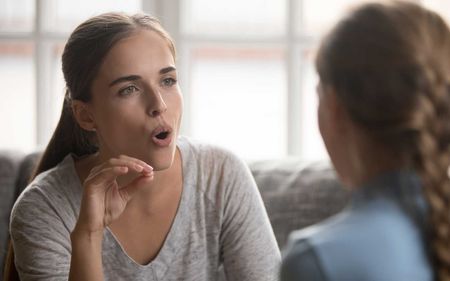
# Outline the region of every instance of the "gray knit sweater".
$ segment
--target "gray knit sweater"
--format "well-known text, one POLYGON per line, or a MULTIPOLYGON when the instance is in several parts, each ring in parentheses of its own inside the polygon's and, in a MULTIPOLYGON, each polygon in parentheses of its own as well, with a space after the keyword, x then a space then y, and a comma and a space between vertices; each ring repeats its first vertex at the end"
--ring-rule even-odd
MULTIPOLYGON (((232 281, 276 281, 280 259, 280 254, 262 201, 254 181, 246 165, 231 153, 215 147, 194 142, 184 137, 179 137, 177 144, 182 156, 183 166, 183 189, 179 207, 172 226, 160 251, 154 260, 146 265, 140 265, 131 259, 108 229, 104 231, 102 253, 105 280, 177 280, 208 281, 219 280, 224 272, 226 279, 232 281)), ((73 157, 69 155, 56 167, 38 176, 19 197, 12 211, 10 230, 16 256, 16 265, 22 280, 67 280, 70 266, 71 252, 70 234, 77 221, 82 193, 82 186, 75 170, 73 157)))

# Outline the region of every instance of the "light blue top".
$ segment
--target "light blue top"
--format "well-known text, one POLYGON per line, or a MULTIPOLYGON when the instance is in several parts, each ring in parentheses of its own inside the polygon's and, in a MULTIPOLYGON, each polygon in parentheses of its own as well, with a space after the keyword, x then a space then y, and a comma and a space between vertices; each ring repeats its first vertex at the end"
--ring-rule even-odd
POLYGON ((403 171, 387 173, 379 177, 355 191, 350 205, 344 211, 320 224, 309 227, 292 233, 285 251, 281 274, 281 281, 306 280, 349 281, 403 281, 424 281, 433 280, 433 272, 428 257, 425 237, 425 225, 426 205, 422 195, 420 180, 414 173, 403 171))

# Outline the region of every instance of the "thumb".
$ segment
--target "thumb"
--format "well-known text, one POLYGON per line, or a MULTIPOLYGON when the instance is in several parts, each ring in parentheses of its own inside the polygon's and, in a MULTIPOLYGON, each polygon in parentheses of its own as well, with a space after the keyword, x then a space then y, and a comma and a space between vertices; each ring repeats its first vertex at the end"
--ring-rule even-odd
POLYGON ((118 190, 122 198, 127 202, 130 200, 139 188, 140 187, 146 183, 147 183, 153 180, 153 173, 152 173, 148 175, 142 175, 138 177, 131 182, 127 185, 123 187, 118 190))

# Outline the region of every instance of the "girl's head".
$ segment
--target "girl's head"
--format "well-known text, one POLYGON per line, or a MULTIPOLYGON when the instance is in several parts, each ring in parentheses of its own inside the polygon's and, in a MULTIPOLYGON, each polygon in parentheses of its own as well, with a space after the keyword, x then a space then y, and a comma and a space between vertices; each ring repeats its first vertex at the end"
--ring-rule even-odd
POLYGON ((138 32, 144 30, 153 31, 167 42, 167 46, 175 59, 175 46, 169 34, 163 29, 158 20, 148 15, 142 14, 138 14, 131 16, 120 13, 107 13, 89 19, 78 26, 73 32, 66 43, 62 57, 62 68, 68 91, 68 98, 88 102, 91 100, 92 95, 91 88, 93 81, 97 75, 104 58, 117 42, 138 32))
POLYGON ((44 171, 54 166, 68 154, 73 153, 80 156, 98 151, 103 158, 126 154, 147 161, 157 169, 163 169, 169 165, 175 149, 175 140, 178 130, 182 104, 181 96, 176 79, 175 58, 175 47, 171 38, 156 19, 144 14, 128 15, 120 13, 107 13, 92 18, 79 25, 69 37, 62 56, 62 66, 67 88, 61 118, 38 168, 37 173, 44 171))
MULTIPOLYGON (((450 256, 449 250, 450 234, 449 213, 450 185, 447 172, 450 162, 449 146, 450 138, 450 34, 448 26, 437 14, 412 3, 399 1, 388 4, 373 3, 364 5, 354 11, 341 21, 336 26, 324 39, 318 53, 316 65, 320 80, 319 88, 325 101, 331 94, 337 101, 353 124, 361 130, 369 139, 385 148, 387 152, 400 159, 403 167, 417 170, 422 177, 425 192, 430 203, 431 220, 433 231, 433 247, 440 279, 449 278, 450 256)), ((323 137, 332 158, 339 148, 330 142, 329 129, 334 124, 321 124, 323 137)))

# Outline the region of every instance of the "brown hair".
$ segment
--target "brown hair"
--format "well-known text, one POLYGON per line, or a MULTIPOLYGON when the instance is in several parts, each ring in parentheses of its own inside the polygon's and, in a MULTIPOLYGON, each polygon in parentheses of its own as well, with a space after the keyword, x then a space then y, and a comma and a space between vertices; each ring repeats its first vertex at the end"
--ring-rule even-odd
POLYGON ((72 114, 71 101, 76 99, 87 103, 91 98, 91 90, 92 82, 97 74, 105 56, 116 43, 141 29, 151 30, 157 33, 166 40, 175 59, 176 53, 174 43, 170 36, 162 27, 157 19, 145 14, 136 14, 131 16, 120 13, 105 13, 87 20, 78 26, 73 32, 66 43, 62 56, 62 68, 67 88, 60 119, 56 129, 32 177, 55 166, 69 153, 73 153, 79 156, 92 153, 98 150, 95 140, 95 133, 86 131, 79 127, 72 114))
MULTIPOLYGON (((62 57, 62 68, 67 89, 65 95, 61 116, 53 135, 32 175, 31 180, 39 174, 57 165, 66 155, 73 153, 79 156, 92 153, 97 150, 95 133, 83 130, 77 123, 73 117, 71 105, 72 100, 90 101, 92 83, 98 72, 104 58, 112 47, 119 41, 142 29, 154 31, 166 40, 174 59, 176 55, 174 43, 169 35, 162 27, 157 19, 145 14, 128 15, 121 13, 106 13, 89 19, 78 26, 71 34, 65 46, 62 57)), ((4 280, 18 280, 17 271, 15 270, 13 249, 10 243, 5 269, 4 280)))
POLYGON ((449 144, 450 140, 450 30, 441 17, 435 13, 412 3, 396 1, 389 4, 371 3, 361 6, 337 24, 321 44, 316 61, 316 66, 322 83, 333 87, 339 99, 347 110, 352 120, 365 129, 370 136, 391 148, 406 160, 408 167, 417 171, 421 177, 424 192, 429 204, 429 244, 436 275, 439 280, 450 280, 450 183, 448 173, 450 162, 449 144))

